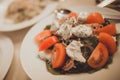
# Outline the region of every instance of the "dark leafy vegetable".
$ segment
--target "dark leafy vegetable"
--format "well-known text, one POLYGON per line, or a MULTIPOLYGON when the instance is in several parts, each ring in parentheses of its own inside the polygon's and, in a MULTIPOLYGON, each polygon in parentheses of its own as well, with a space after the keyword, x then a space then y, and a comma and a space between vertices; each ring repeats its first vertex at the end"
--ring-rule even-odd
POLYGON ((81 47, 81 50, 83 54, 82 54, 85 59, 87 60, 90 56, 94 48, 91 46, 85 46, 81 47))
POLYGON ((59 70, 53 69, 52 66, 51 62, 47 61, 46 62, 46 67, 49 72, 55 75, 60 75, 61 74, 59 70))
POLYGON ((90 36, 92 37, 84 38, 80 38, 83 44, 94 47, 95 48, 99 41, 98 40, 96 36, 90 36))
POLYGON ((120 34, 116 34, 116 42, 117 46, 119 46, 120 40, 120 34))
POLYGON ((105 26, 109 24, 110 24, 110 20, 106 18, 104 20, 105 22, 101 25, 105 26))
POLYGON ((51 26, 52 25, 49 25, 45 26, 44 30, 50 30, 51 26))
POLYGON ((114 57, 110 56, 109 57, 109 58, 107 62, 104 67, 104 68, 108 68, 109 64, 111 64, 113 60, 112 58, 114 57))

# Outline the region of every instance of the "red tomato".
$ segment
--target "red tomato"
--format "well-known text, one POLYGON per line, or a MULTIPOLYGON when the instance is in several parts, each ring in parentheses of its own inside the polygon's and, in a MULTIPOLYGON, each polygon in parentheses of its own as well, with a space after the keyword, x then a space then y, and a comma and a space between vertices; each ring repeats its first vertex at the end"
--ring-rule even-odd
POLYGON ((98 23, 93 23, 89 24, 90 26, 93 30, 97 30, 102 27, 102 25, 98 23))
POLYGON ((48 37, 52 35, 52 32, 49 30, 45 30, 36 35, 34 39, 35 39, 35 41, 39 46, 43 40, 48 37))
POLYGON ((97 67, 97 69, 103 67, 106 63, 108 59, 108 51, 106 47, 103 43, 100 42, 94 50, 90 56, 87 62, 89 66, 96 69, 97 67))
POLYGON ((54 52, 52 58, 52 66, 53 68, 57 68, 61 67, 64 63, 66 55, 66 52, 65 47, 62 43, 59 43, 55 44, 54 48, 54 52))
POLYGON ((103 32, 107 33, 111 35, 115 35, 117 33, 115 24, 109 24, 109 25, 102 27, 104 28, 100 28, 96 30, 94 30, 95 35, 96 34, 100 34, 99 33, 103 32))
POLYGON ((39 51, 46 50, 47 49, 58 42, 59 42, 58 38, 56 36, 52 36, 50 37, 49 37, 42 41, 39 48, 39 51))
POLYGON ((101 24, 105 22, 104 19, 100 13, 96 12, 97 13, 93 13, 89 14, 86 20, 86 23, 89 23, 87 24, 92 23, 100 23, 101 24))
POLYGON ((106 33, 102 32, 99 34, 99 41, 101 42, 107 47, 110 54, 111 55, 113 55, 115 53, 116 49, 116 43, 112 36, 106 33))
POLYGON ((68 18, 73 17, 75 17, 77 19, 78 18, 78 14, 74 12, 70 12, 72 13, 68 14, 68 18))

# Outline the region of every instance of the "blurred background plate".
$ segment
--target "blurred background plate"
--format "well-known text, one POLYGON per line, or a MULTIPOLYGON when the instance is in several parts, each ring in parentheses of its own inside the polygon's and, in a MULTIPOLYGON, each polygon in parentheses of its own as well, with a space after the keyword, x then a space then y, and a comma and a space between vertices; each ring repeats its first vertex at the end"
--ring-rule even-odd
POLYGON ((85 6, 87 7, 83 6, 79 6, 81 7, 77 6, 70 9, 72 10, 79 13, 80 12, 89 12, 87 13, 94 12, 99 12, 104 15, 115 15, 120 16, 120 12, 109 8, 104 7, 104 8, 97 7, 93 6, 85 6))
POLYGON ((46 17, 51 13, 52 13, 57 6, 57 3, 53 2, 55 3, 45 4, 47 5, 40 14, 36 16, 29 20, 21 22, 22 23, 17 23, 15 24, 11 21, 13 20, 9 20, 6 18, 5 17, 8 6, 15 0, 3 0, 1 1, 0 2, 0 31, 5 32, 18 30, 23 29, 27 27, 29 27, 36 23, 42 19, 46 17))
POLYGON ((3 80, 8 71, 9 68, 11 64, 13 58, 14 48, 13 44, 10 38, 6 37, 7 36, 0 35, 0 80, 3 80))

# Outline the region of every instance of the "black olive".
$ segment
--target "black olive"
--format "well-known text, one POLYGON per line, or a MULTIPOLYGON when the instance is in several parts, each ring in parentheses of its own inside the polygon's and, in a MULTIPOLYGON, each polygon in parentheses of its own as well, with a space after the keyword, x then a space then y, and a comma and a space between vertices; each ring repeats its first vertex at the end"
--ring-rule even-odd
POLYGON ((103 25, 100 25, 100 28, 103 28, 103 25))
POLYGON ((97 29, 97 27, 95 26, 93 26, 93 29, 97 29))
POLYGON ((106 18, 104 20, 105 22, 101 25, 105 26, 109 24, 110 24, 110 20, 106 18))

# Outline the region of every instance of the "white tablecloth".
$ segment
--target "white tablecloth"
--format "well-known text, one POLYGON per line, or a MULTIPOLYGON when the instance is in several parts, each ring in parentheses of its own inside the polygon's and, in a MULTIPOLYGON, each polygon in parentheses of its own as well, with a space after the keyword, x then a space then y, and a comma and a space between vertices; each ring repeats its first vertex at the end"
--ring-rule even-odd
MULTIPOLYGON (((14 55, 12 63, 7 74, 5 78, 5 80, 30 80, 30 79, 27 75, 23 69, 21 64, 20 61, 20 47, 23 40, 25 36, 31 27, 21 30, 12 32, 2 32, 1 34, 5 35, 12 39, 14 46, 15 51, 14 49, 14 55)), ((63 3, 62 1, 60 6, 67 8, 72 6, 81 5, 94 5, 92 6, 96 5, 95 0, 66 0, 65 4, 64 1, 63 3)))

